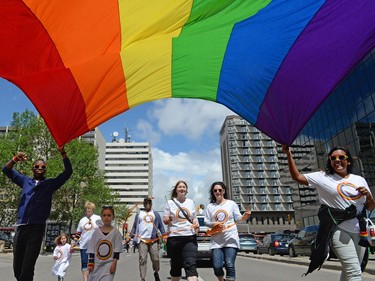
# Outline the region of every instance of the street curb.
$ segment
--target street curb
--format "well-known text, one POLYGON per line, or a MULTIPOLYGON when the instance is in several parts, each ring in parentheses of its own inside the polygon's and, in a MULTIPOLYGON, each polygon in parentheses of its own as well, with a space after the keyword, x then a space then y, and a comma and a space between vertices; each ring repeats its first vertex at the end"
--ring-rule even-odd
MULTIPOLYGON (((248 258, 264 260, 272 261, 286 263, 290 264, 291 263, 299 265, 306 265, 307 268, 309 264, 309 262, 307 259, 306 261, 302 260, 291 260, 292 258, 289 259, 287 258, 273 256, 261 255, 252 255, 248 254, 238 253, 238 256, 240 256, 248 258)), ((322 268, 327 269, 341 270, 341 265, 337 260, 337 263, 335 264, 331 262, 328 261, 323 264, 322 268)), ((364 272, 369 274, 371 275, 375 275, 375 268, 366 268, 364 272)), ((369 263, 373 263, 374 261, 369 259, 369 263)))

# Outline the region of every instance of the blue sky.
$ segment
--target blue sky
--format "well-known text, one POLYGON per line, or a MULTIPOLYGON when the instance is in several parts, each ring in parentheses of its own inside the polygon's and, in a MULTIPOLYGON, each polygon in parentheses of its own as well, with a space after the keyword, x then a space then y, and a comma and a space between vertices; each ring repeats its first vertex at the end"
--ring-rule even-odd
MULTIPOLYGON (((154 184, 153 192, 155 197, 154 208, 158 210, 164 209, 165 201, 164 196, 168 195, 173 185, 180 179, 187 181, 189 188, 188 197, 195 200, 196 204, 208 204, 208 190, 213 181, 222 180, 220 155, 219 132, 226 116, 234 113, 222 105, 207 101, 192 99, 166 99, 140 105, 125 112, 98 126, 108 142, 112 140, 112 132, 119 131, 119 137, 124 137, 124 129, 129 128, 132 141, 139 142, 147 141, 151 143, 153 158, 154 184)), ((13 112, 22 112, 28 109, 36 112, 35 108, 23 92, 14 85, 0 78, 0 125, 9 125, 12 119, 13 112)))

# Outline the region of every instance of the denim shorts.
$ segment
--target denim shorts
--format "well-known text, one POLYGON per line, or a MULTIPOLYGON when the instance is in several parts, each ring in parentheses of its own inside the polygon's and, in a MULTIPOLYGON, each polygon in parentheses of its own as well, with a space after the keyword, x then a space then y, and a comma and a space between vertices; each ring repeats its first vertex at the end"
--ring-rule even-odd
POLYGON ((80 249, 81 261, 81 270, 83 271, 87 271, 88 269, 88 258, 87 249, 80 249))

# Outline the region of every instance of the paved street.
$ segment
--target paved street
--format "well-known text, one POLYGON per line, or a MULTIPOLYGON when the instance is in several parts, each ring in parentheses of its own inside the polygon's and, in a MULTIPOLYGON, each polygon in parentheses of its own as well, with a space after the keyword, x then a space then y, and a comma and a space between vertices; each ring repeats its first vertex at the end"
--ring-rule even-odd
MULTIPOLYGON (((308 257, 301 257, 293 258, 276 256, 248 254, 240 253, 236 261, 237 281, 285 281, 295 281, 299 280, 304 281, 339 280, 339 263, 336 259, 325 263, 324 268, 305 277, 300 277, 307 270, 308 257)), ((138 260, 138 253, 133 254, 123 253, 120 259, 115 280, 139 281, 138 260)), ((38 260, 34 280, 39 281, 58 280, 50 274, 54 262, 51 255, 41 255, 38 260)), ((0 280, 4 280, 9 281, 14 280, 12 269, 12 253, 0 254, 0 280)), ((67 281, 82 281, 80 269, 80 260, 79 253, 74 253, 72 260, 71 265, 68 269, 65 279, 67 281)), ((198 270, 200 276, 198 281, 215 281, 212 268, 203 268, 201 266, 198 270)), ((169 260, 165 258, 161 258, 161 270, 160 272, 161 280, 166 281, 170 280, 169 275, 169 260)), ((372 274, 366 273, 363 274, 363 281, 375 280, 375 260, 369 260, 369 268, 372 274)), ((147 281, 154 281, 151 267, 151 263, 149 263, 147 281)))

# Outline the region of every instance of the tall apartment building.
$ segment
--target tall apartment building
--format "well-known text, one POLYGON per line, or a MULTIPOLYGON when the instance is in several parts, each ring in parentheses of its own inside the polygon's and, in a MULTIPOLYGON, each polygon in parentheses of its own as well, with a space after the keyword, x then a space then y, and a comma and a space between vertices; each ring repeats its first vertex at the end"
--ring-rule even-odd
POLYGON ((131 207, 138 203, 142 204, 144 198, 152 194, 153 171, 152 168, 152 155, 150 145, 148 142, 126 142, 122 138, 119 141, 115 140, 110 143, 106 143, 105 164, 105 175, 107 183, 114 191, 118 193, 120 203, 131 207))
POLYGON ((236 202, 239 206, 240 210, 244 211, 250 207, 252 211, 250 226, 251 231, 255 232, 264 231, 275 231, 286 228, 290 229, 294 229, 293 212, 293 196, 291 188, 283 184, 280 178, 279 167, 279 153, 282 149, 275 142, 239 116, 227 116, 220 131, 221 154, 223 178, 228 187, 229 198, 236 202))

